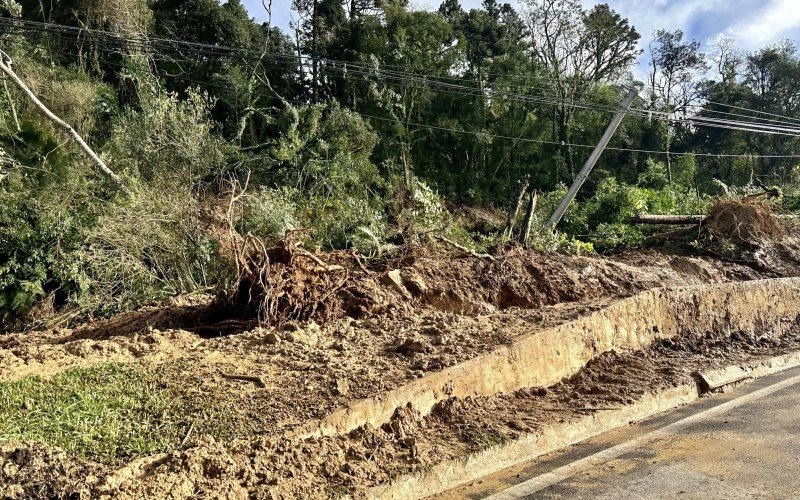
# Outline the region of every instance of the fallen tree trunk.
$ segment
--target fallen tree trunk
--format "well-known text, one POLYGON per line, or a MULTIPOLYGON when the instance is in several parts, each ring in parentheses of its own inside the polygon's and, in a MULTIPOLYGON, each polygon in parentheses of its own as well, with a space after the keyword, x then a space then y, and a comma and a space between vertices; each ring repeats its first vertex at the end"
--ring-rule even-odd
POLYGON ((705 221, 706 217, 705 215, 652 215, 638 214, 629 219, 629 222, 633 224, 669 225, 695 224, 699 224, 705 221))

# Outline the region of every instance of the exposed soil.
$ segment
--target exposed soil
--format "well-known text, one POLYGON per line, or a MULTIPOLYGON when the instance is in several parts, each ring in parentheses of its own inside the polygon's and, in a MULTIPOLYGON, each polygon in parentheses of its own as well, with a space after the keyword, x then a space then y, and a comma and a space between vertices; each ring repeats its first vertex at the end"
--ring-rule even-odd
POLYGON ((325 322, 284 320, 279 327, 256 327, 245 319, 203 325, 212 297, 195 297, 92 323, 76 329, 13 334, 0 337, 0 380, 37 375, 47 377, 71 367, 113 362, 133 362, 167 371, 171 391, 237 410, 237 432, 222 444, 197 431, 183 449, 158 457, 145 457, 126 464, 105 464, 74 458, 40 443, 4 443, 0 449, 0 496, 21 498, 70 496, 163 497, 294 498, 361 494, 367 486, 509 439, 547 423, 596 408, 628 403, 648 391, 683 381, 698 367, 800 347, 800 332, 781 338, 723 338, 690 336, 655 346, 649 351, 623 357, 606 353, 569 382, 545 389, 533 389, 496 397, 446 401, 425 417, 411 408, 398 410, 393 420, 379 429, 361 428, 346 436, 301 441, 288 437, 290 431, 311 419, 321 418, 356 399, 373 396, 424 375, 464 361, 540 329, 575 318, 645 289, 797 275, 800 244, 789 238, 782 243, 754 250, 746 263, 644 251, 606 258, 544 255, 516 249, 493 261, 473 257, 453 259, 415 249, 378 271, 356 273, 336 291, 337 311, 324 307, 325 322), (258 377, 265 383, 235 379, 231 375, 258 377))
POLYGON ((693 335, 661 341, 648 350, 624 355, 606 352, 569 381, 547 388, 532 388, 501 396, 445 400, 425 417, 411 407, 399 409, 391 421, 379 428, 363 427, 344 436, 300 441, 271 437, 235 441, 225 446, 203 437, 190 443, 189 448, 161 456, 135 461, 120 468, 67 457, 64 453, 36 443, 7 443, 0 448, 5 463, 0 473, 3 496, 18 498, 110 495, 116 498, 188 498, 199 492, 211 497, 234 498, 317 498, 349 494, 362 497, 367 489, 399 475, 425 469, 437 463, 513 439, 548 424, 631 403, 646 394, 691 381, 693 371, 800 349, 800 325, 782 337, 754 336, 736 332, 733 336, 693 335))

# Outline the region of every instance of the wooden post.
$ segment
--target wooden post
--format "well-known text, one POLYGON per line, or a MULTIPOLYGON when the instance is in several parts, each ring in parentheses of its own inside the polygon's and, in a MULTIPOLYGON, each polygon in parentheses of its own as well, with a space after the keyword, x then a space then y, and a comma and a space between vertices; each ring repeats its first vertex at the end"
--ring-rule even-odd
POLYGON ((538 198, 538 193, 535 189, 530 195, 529 201, 523 226, 523 230, 520 235, 520 243, 527 248, 531 230, 533 218, 536 209, 538 198))
POLYGON ((602 137, 585 164, 574 180, 574 181, 567 194, 551 217, 547 224, 547 228, 554 229, 561 220, 568 207, 585 181, 620 124, 622 120, 627 113, 637 93, 636 88, 630 88, 628 93, 621 105, 620 109, 614 117, 602 137))
POLYGON ((66 123, 45 106, 11 68, 12 63, 9 57, 0 50, 0 70, 8 76, 24 93, 42 113, 58 127, 66 131, 87 155, 99 168, 103 173, 123 191, 128 195, 132 195, 131 191, 125 185, 120 177, 115 174, 84 140, 72 126, 66 123))

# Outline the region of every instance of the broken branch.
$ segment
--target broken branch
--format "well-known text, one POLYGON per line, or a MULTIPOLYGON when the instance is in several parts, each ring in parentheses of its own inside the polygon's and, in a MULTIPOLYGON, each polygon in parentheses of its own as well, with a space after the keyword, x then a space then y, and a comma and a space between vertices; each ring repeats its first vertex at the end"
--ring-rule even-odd
POLYGON ((513 211, 510 211, 505 228, 503 232, 503 241, 507 241, 511 239, 513 232, 513 228, 520 211, 521 211, 525 195, 529 186, 530 176, 526 175, 521 183, 518 198, 513 211))
POLYGON ((40 101, 37 97, 31 90, 19 77, 11 68, 12 61, 4 52, 0 51, 0 70, 8 76, 43 114, 57 126, 67 132, 72 138, 86 154, 110 180, 116 184, 122 191, 131 196, 132 194, 120 177, 115 174, 85 141, 75 129, 56 115, 40 101))
POLYGON ((494 257, 488 254, 483 254, 476 252, 445 237, 440 235, 433 235, 433 237, 471 256, 475 257, 489 260, 494 261, 495 259, 494 257))
POLYGON ((230 374, 220 371, 220 375, 224 378, 232 380, 239 380, 253 382, 265 388, 267 387, 267 385, 263 378, 258 376, 244 375, 234 374, 230 374))
POLYGON ((706 215, 651 215, 639 214, 629 219, 630 223, 637 224, 664 225, 698 224, 703 223, 706 219, 706 215))
POLYGON ((525 218, 523 225, 523 230, 520 236, 520 243, 527 248, 527 244, 530 237, 532 223, 536 208, 538 199, 538 191, 535 190, 531 192, 525 218))

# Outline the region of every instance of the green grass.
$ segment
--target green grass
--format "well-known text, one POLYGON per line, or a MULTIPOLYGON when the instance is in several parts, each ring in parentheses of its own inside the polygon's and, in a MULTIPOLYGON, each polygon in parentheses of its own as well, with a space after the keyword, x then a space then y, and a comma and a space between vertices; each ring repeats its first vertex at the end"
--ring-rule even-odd
POLYGON ((72 369, 46 380, 39 377, 31 377, 16 381, 0 382, 0 442, 10 440, 40 441, 57 446, 74 455, 111 462, 169 450, 178 446, 191 425, 193 412, 185 407, 185 402, 178 398, 154 375, 128 365, 110 364, 96 367, 72 369))

